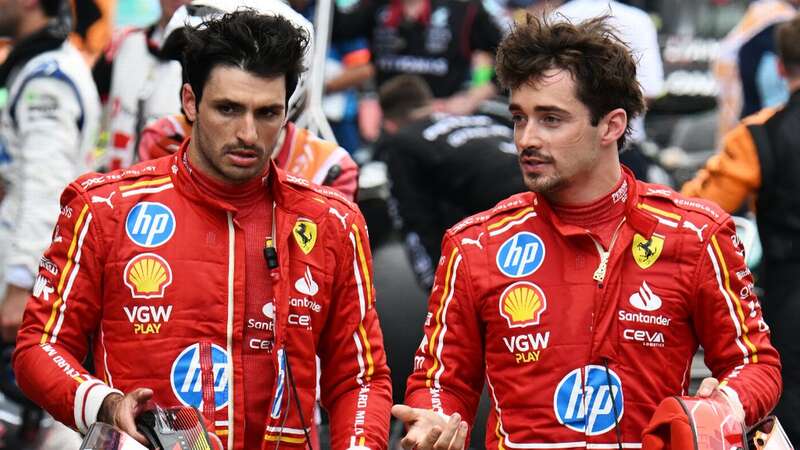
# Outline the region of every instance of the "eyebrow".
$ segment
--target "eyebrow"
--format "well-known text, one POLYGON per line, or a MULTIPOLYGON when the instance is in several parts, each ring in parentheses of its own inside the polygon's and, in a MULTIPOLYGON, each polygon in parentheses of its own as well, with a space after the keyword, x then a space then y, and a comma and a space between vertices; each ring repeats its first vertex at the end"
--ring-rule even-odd
MULTIPOLYGON (((567 115, 571 115, 568 111, 562 108, 552 105, 545 105, 541 106, 537 106, 533 108, 534 112, 555 112, 567 115)), ((518 110, 524 110, 521 106, 515 103, 511 103, 508 107, 509 111, 518 110)))
MULTIPOLYGON (((219 97, 221 98, 209 99, 209 103, 216 105, 229 105, 240 106, 244 107, 245 103, 230 98, 224 97, 219 97)), ((286 106, 281 102, 276 100, 276 102, 265 104, 258 107, 257 109, 271 109, 278 108, 282 109, 286 106)))

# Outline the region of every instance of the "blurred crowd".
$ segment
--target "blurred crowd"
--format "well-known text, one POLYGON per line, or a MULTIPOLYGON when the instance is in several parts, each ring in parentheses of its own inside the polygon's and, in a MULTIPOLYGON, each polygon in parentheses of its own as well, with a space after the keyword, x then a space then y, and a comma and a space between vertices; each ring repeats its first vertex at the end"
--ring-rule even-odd
MULTIPOLYGON (((772 209, 759 208, 758 227, 762 234, 763 260, 760 288, 766 289, 766 310, 777 348, 784 354, 785 412, 800 405, 795 383, 797 357, 791 324, 783 324, 778 317, 796 317, 797 306, 769 306, 770 296, 800 300, 791 280, 797 275, 800 219, 794 194, 798 182, 780 174, 800 169, 798 157, 775 155, 775 167, 765 166, 764 146, 785 149, 800 140, 773 130, 777 110, 796 101, 798 54, 782 54, 777 27, 794 19, 800 1, 780 0, 567 0, 332 0, 290 0, 282 13, 313 35, 314 47, 304 60, 308 68, 288 106, 288 120, 271 157, 289 173, 337 189, 360 205, 369 225, 373 247, 401 241, 416 282, 426 293, 431 289, 444 231, 460 220, 526 189, 519 171, 512 119, 494 71, 494 51, 511 25, 531 14, 575 23, 606 14, 637 60, 637 77, 648 106, 648 115, 637 120, 621 161, 639 178, 664 185, 717 202, 726 210, 755 220, 757 198, 772 209)), ((5 341, 13 342, 29 294, 48 296, 47 286, 37 279, 40 257, 58 231, 53 229, 57 216, 77 213, 59 209, 59 194, 68 183, 84 172, 128 169, 138 162, 175 153, 193 126, 180 107, 182 27, 200 24, 208 9, 226 9, 231 0, 158 0, 159 15, 151 24, 132 14, 139 0, 0 0, 0 300, 0 330, 5 341)), ((236 3, 257 9, 269 0, 240 0, 236 3)), ((402 382, 395 385, 395 398, 402 398, 402 382)), ((800 33, 783 37, 797 43, 800 33)))

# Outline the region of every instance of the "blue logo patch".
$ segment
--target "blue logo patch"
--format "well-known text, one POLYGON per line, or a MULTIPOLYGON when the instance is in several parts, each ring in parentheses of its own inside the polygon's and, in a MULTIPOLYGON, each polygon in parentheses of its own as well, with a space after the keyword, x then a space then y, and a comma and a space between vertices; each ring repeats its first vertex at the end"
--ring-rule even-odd
POLYGON ((140 202, 133 207, 128 214, 126 221, 126 232, 128 236, 132 241, 140 246, 150 248, 157 247, 167 242, 173 236, 176 226, 175 218, 171 210, 166 206, 160 203, 148 202, 140 202))
MULTIPOLYGON (((200 363, 200 344, 193 344, 182 351, 175 360, 171 370, 170 379, 173 392, 183 405, 202 409, 202 373, 200 363)), ((222 347, 212 344, 211 348, 215 409, 218 410, 228 405, 228 388, 230 375, 228 369, 228 355, 222 347)))
POLYGON ((554 408, 558 421, 570 429, 590 436, 603 434, 614 428, 615 423, 621 421, 624 411, 623 392, 620 379, 614 371, 598 365, 590 365, 582 368, 575 369, 567 374, 559 383, 554 393, 554 408))
POLYGON ((509 277, 516 278, 527 276, 535 272, 543 263, 545 256, 545 247, 542 240, 535 234, 528 232, 521 232, 516 234, 504 242, 500 248, 496 256, 496 260, 497 266, 502 273, 509 277))

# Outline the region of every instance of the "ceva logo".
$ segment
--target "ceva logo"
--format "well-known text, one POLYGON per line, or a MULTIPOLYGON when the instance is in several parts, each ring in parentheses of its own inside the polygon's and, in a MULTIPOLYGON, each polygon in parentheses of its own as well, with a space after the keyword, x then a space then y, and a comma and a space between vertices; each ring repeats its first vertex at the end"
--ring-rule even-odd
POLYGON ((496 264, 500 271, 508 277, 517 278, 523 277, 531 274, 537 270, 542 265, 545 255, 545 247, 540 237, 530 232, 520 232, 511 237, 502 244, 496 256, 496 264))
POLYGON ((132 241, 140 246, 150 248, 157 247, 167 242, 175 232, 176 224, 175 218, 173 212, 166 206, 160 203, 150 202, 140 202, 133 207, 128 214, 126 221, 126 232, 128 236, 132 241))
POLYGON ((568 373, 558 384, 554 394, 554 408, 557 420, 570 429, 590 436, 603 434, 614 428, 615 424, 621 420, 624 412, 623 392, 620 378, 614 371, 603 366, 595 365, 590 365, 583 368, 577 368, 568 373))
MULTIPOLYGON (((202 372, 200 362, 200 345, 196 343, 183 350, 175 360, 172 366, 170 378, 172 389, 175 395, 183 405, 202 409, 202 372)), ((216 344, 212 344, 211 351, 215 409, 218 410, 228 405, 229 381, 230 375, 228 369, 228 356, 225 350, 216 344)))

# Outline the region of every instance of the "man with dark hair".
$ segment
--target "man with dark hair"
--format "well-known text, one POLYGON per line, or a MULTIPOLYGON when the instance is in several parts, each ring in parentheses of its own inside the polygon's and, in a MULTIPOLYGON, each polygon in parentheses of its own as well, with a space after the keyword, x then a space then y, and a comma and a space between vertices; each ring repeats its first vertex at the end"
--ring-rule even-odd
POLYGON ((69 30, 59 19, 62 1, 8 0, 0 2, 0 36, 12 38, 13 49, 0 69, 0 89, 7 90, 7 101, 0 108, 0 182, 6 190, 5 198, 0 198, 0 293, 0 333, 5 341, 13 342, 31 292, 46 297, 36 280, 41 255, 46 248, 58 215, 58 196, 65 185, 86 170, 86 160, 96 141, 99 124, 99 101, 90 71, 81 55, 67 38, 69 30))
POLYGON ((510 91, 510 109, 515 124, 514 137, 528 192, 510 197, 489 210, 466 219, 446 232, 423 337, 415 359, 415 371, 409 378, 405 405, 395 405, 392 413, 410 426, 403 447, 462 449, 485 380, 493 403, 487 427, 487 448, 640 448, 643 429, 661 400, 688 392, 691 360, 700 343, 714 378, 705 379, 696 394, 725 399, 737 418, 751 424, 768 413, 777 401, 781 389, 779 357, 772 345, 755 295, 748 288, 752 283, 731 218, 712 204, 685 198, 665 187, 637 181, 619 162, 618 153, 630 128, 628 119, 641 113, 644 105, 633 58, 602 17, 576 25, 565 23, 552 24, 530 16, 504 39, 498 50, 498 77, 510 91))
POLYGON ((404 242, 414 272, 420 285, 428 291, 432 287, 435 263, 439 260, 441 239, 448 228, 467 216, 489 208, 506 197, 525 190, 514 149, 512 129, 486 115, 456 116, 432 112, 433 97, 427 83, 420 76, 402 75, 385 82, 379 89, 379 100, 383 114, 383 135, 376 145, 376 155, 387 162, 391 179, 392 195, 396 199, 403 226, 404 242))
POLYGON ((800 15, 781 25, 776 30, 776 40, 779 57, 778 72, 787 80, 791 96, 786 104, 776 108, 768 108, 746 118, 725 136, 722 151, 710 159, 696 177, 683 186, 683 194, 715 201, 725 210, 731 212, 739 210, 747 200, 755 198, 756 215, 763 252, 763 263, 759 284, 764 290, 764 314, 771 326, 773 342, 782 357, 784 388, 782 398, 776 410, 792 442, 800 442, 800 420, 796 413, 800 407, 800 341, 798 337, 796 320, 800 315, 800 258, 797 254, 800 245, 800 180, 797 176, 800 171, 800 134, 800 49, 797 45, 800 40, 800 15))
MULTIPOLYGON (((350 200, 355 201, 358 187, 358 167, 346 150, 335 142, 322 139, 307 129, 296 125, 292 120, 300 118, 305 106, 308 84, 306 75, 300 78, 288 105, 286 122, 271 156, 278 166, 290 174, 322 185, 329 186, 341 192, 350 200)), ((181 31, 186 24, 197 23, 240 9, 251 9, 262 14, 280 15, 288 19, 298 27, 307 30, 310 36, 314 34, 312 24, 288 5, 280 0, 193 0, 190 5, 178 9, 167 27, 169 34, 166 38, 163 50, 172 54, 182 46, 181 31)), ((139 141, 138 152, 140 160, 147 160, 174 153, 191 131, 191 125, 181 113, 163 117, 143 128, 139 141)), ((306 66, 311 62, 310 44, 304 59, 306 66)))
POLYGON ((178 153, 105 175, 87 173, 65 189, 53 244, 43 258, 39 275, 52 298, 30 300, 13 362, 21 388, 59 420, 84 432, 95 420, 111 423, 143 442, 133 421, 151 399, 162 405, 186 405, 200 409, 210 429, 224 440, 227 450, 307 446, 316 396, 318 355, 322 404, 330 412, 333 449, 386 447, 391 389, 374 301, 369 245, 364 222, 356 206, 337 192, 285 174, 271 163, 269 153, 286 118, 287 102, 303 68, 301 61, 309 37, 285 18, 246 11, 225 15, 188 31, 184 67, 189 82, 182 87, 182 105, 194 127, 178 153), (80 364, 91 344, 96 372, 88 373, 80 364))

